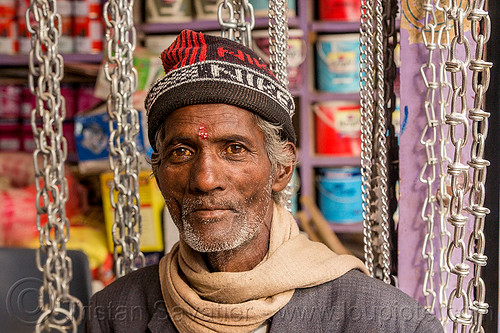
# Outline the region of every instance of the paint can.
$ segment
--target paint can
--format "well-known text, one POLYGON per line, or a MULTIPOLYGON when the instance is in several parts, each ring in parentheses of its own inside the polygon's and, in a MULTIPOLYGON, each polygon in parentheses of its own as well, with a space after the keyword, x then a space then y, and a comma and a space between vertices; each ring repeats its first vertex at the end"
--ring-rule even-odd
POLYGON ((21 107, 21 96, 22 90, 20 86, 16 85, 9 84, 7 85, 0 85, 0 119, 9 119, 17 121, 20 116, 21 112, 20 105, 21 107))
POLYGON ((73 1, 57 1, 58 13, 60 14, 61 22, 61 33, 58 40, 58 46, 59 52, 64 53, 74 53, 73 23, 73 1))
POLYGON ((318 15, 320 20, 343 21, 360 21, 360 0, 319 0, 318 5, 318 15))
MULTIPOLYGON (((190 21, 192 18, 192 8, 190 0, 146 0, 145 3, 146 15, 146 19, 145 17, 147 23, 160 23, 183 22, 190 21)), ((215 17, 211 18, 214 19, 215 17)))
POLYGON ((320 168, 317 181, 318 195, 318 206, 322 214, 326 220, 332 223, 346 224, 351 223, 357 223, 362 221, 362 204, 361 181, 361 175, 360 168, 355 168, 348 167, 344 168, 320 168))
POLYGON ((317 86, 320 91, 339 93, 354 93, 359 92, 360 78, 359 79, 360 59, 360 47, 359 34, 341 34, 337 35, 320 35, 316 44, 316 68, 317 86))
POLYGON ((103 0, 73 0, 74 6, 74 10, 75 16, 83 16, 87 17, 91 19, 102 19, 102 6, 103 0))
POLYGON ((18 52, 17 29, 17 23, 15 17, 8 18, 4 17, 0 17, 0 54, 14 55, 18 52))
POLYGON ((145 47, 149 50, 156 54, 160 54, 161 53, 174 42, 177 37, 177 35, 150 35, 145 38, 145 47))
MULTIPOLYGON (((196 18, 202 20, 216 20, 217 18, 217 13, 219 4, 223 2, 223 0, 194 0, 194 4, 195 14, 196 18)), ((222 12, 225 13, 225 11, 222 12)))
POLYGON ((31 93, 30 89, 26 86, 22 87, 21 95, 20 110, 21 114, 20 115, 22 119, 31 119, 31 115, 32 111, 36 106, 36 96, 31 93))
MULTIPOLYGON (((249 0, 249 3, 253 6, 254 12, 255 17, 268 17, 269 5, 269 0, 249 0)), ((288 17, 292 17, 296 16, 297 8, 296 4, 296 0, 288 0, 288 6, 287 15, 288 17)))
POLYGON ((14 0, 0 0, 0 17, 3 18, 12 18, 16 16, 16 1, 14 0))
POLYGON ((4 120, 0 121, 0 151, 21 151, 21 142, 20 127, 18 122, 16 118, 16 120, 4 120))
MULTIPOLYGON (((305 59, 307 46, 304 40, 304 34, 302 30, 298 29, 290 29, 289 34, 287 56, 288 63, 287 70, 288 72, 289 88, 299 88, 301 85, 303 80, 300 68, 305 59)), ((270 63, 269 54, 269 34, 267 30, 254 30, 252 33, 254 47, 253 48, 256 53, 268 64, 270 63)))
POLYGON ((359 103, 338 101, 328 101, 315 104, 313 108, 315 116, 315 139, 316 153, 321 154, 351 156, 360 156, 361 150, 360 125, 360 107, 359 103))
POLYGON ((99 19, 93 19, 83 16, 75 16, 73 23, 73 30, 75 46, 75 53, 94 54, 102 53, 103 49, 104 23, 99 19))

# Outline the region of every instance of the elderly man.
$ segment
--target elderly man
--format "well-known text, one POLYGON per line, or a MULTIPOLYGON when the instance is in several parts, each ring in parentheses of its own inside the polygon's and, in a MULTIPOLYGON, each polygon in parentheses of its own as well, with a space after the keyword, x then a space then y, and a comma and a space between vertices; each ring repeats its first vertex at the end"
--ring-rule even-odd
POLYGON ((322 244, 310 241, 300 233, 293 217, 283 206, 283 190, 291 178, 296 159, 295 136, 291 120, 294 109, 294 102, 288 90, 279 83, 260 58, 249 49, 229 40, 186 30, 161 55, 166 75, 152 86, 145 101, 148 114, 148 135, 154 151, 152 162, 153 171, 172 218, 179 230, 181 239, 159 264, 138 270, 116 281, 102 291, 93 296, 86 324, 88 332, 442 332, 442 327, 435 317, 428 313, 415 301, 397 289, 367 276, 362 262, 353 256, 335 254, 322 244))

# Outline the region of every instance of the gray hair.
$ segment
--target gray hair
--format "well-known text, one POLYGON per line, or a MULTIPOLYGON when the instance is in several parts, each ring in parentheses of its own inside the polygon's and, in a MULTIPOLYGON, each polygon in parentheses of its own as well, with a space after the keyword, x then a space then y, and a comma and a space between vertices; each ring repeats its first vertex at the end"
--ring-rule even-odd
MULTIPOLYGON (((272 175, 280 166, 284 167, 293 166, 296 164, 296 156, 292 149, 290 149, 288 140, 281 137, 282 126, 273 124, 265 120, 257 114, 253 114, 253 118, 256 124, 263 133, 264 135, 264 143, 266 151, 272 167, 272 175)), ((161 126, 155 135, 156 147, 156 151, 159 153, 153 152, 150 162, 155 176, 157 176, 157 172, 164 153, 162 149, 165 133, 164 126, 161 126)), ((290 198, 291 192, 285 188, 284 190, 277 192, 273 191, 272 196, 275 203, 285 206, 290 198)))

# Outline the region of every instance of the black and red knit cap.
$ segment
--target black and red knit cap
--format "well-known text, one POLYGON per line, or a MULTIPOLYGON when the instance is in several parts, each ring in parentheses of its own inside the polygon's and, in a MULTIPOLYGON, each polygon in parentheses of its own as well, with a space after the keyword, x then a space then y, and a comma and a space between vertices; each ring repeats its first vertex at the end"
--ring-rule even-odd
POLYGON ((276 78, 268 68, 262 59, 257 56, 251 49, 229 39, 207 35, 189 30, 183 30, 172 44, 162 52, 161 57, 166 75, 154 83, 147 95, 145 105, 148 116, 148 136, 152 147, 156 152, 155 134, 164 123, 168 115, 175 110, 188 105, 218 103, 233 105, 257 114, 271 123, 282 127, 282 137, 293 143, 297 142, 291 119, 294 113, 295 106, 291 93, 276 78))

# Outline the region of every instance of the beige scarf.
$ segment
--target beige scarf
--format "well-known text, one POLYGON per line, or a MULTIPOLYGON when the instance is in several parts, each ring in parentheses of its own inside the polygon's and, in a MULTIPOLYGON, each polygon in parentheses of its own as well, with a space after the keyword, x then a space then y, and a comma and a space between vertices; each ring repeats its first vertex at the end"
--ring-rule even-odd
POLYGON ((170 318, 180 332, 251 332, 281 309, 290 301, 295 289, 316 286, 338 278, 348 271, 356 268, 366 272, 363 262, 352 256, 335 254, 323 244, 311 241, 301 234, 292 215, 282 207, 275 205, 271 227, 269 250, 267 255, 253 270, 242 272, 210 272, 200 254, 192 250, 182 241, 176 244, 170 253, 161 260, 159 272, 162 292, 170 318))

